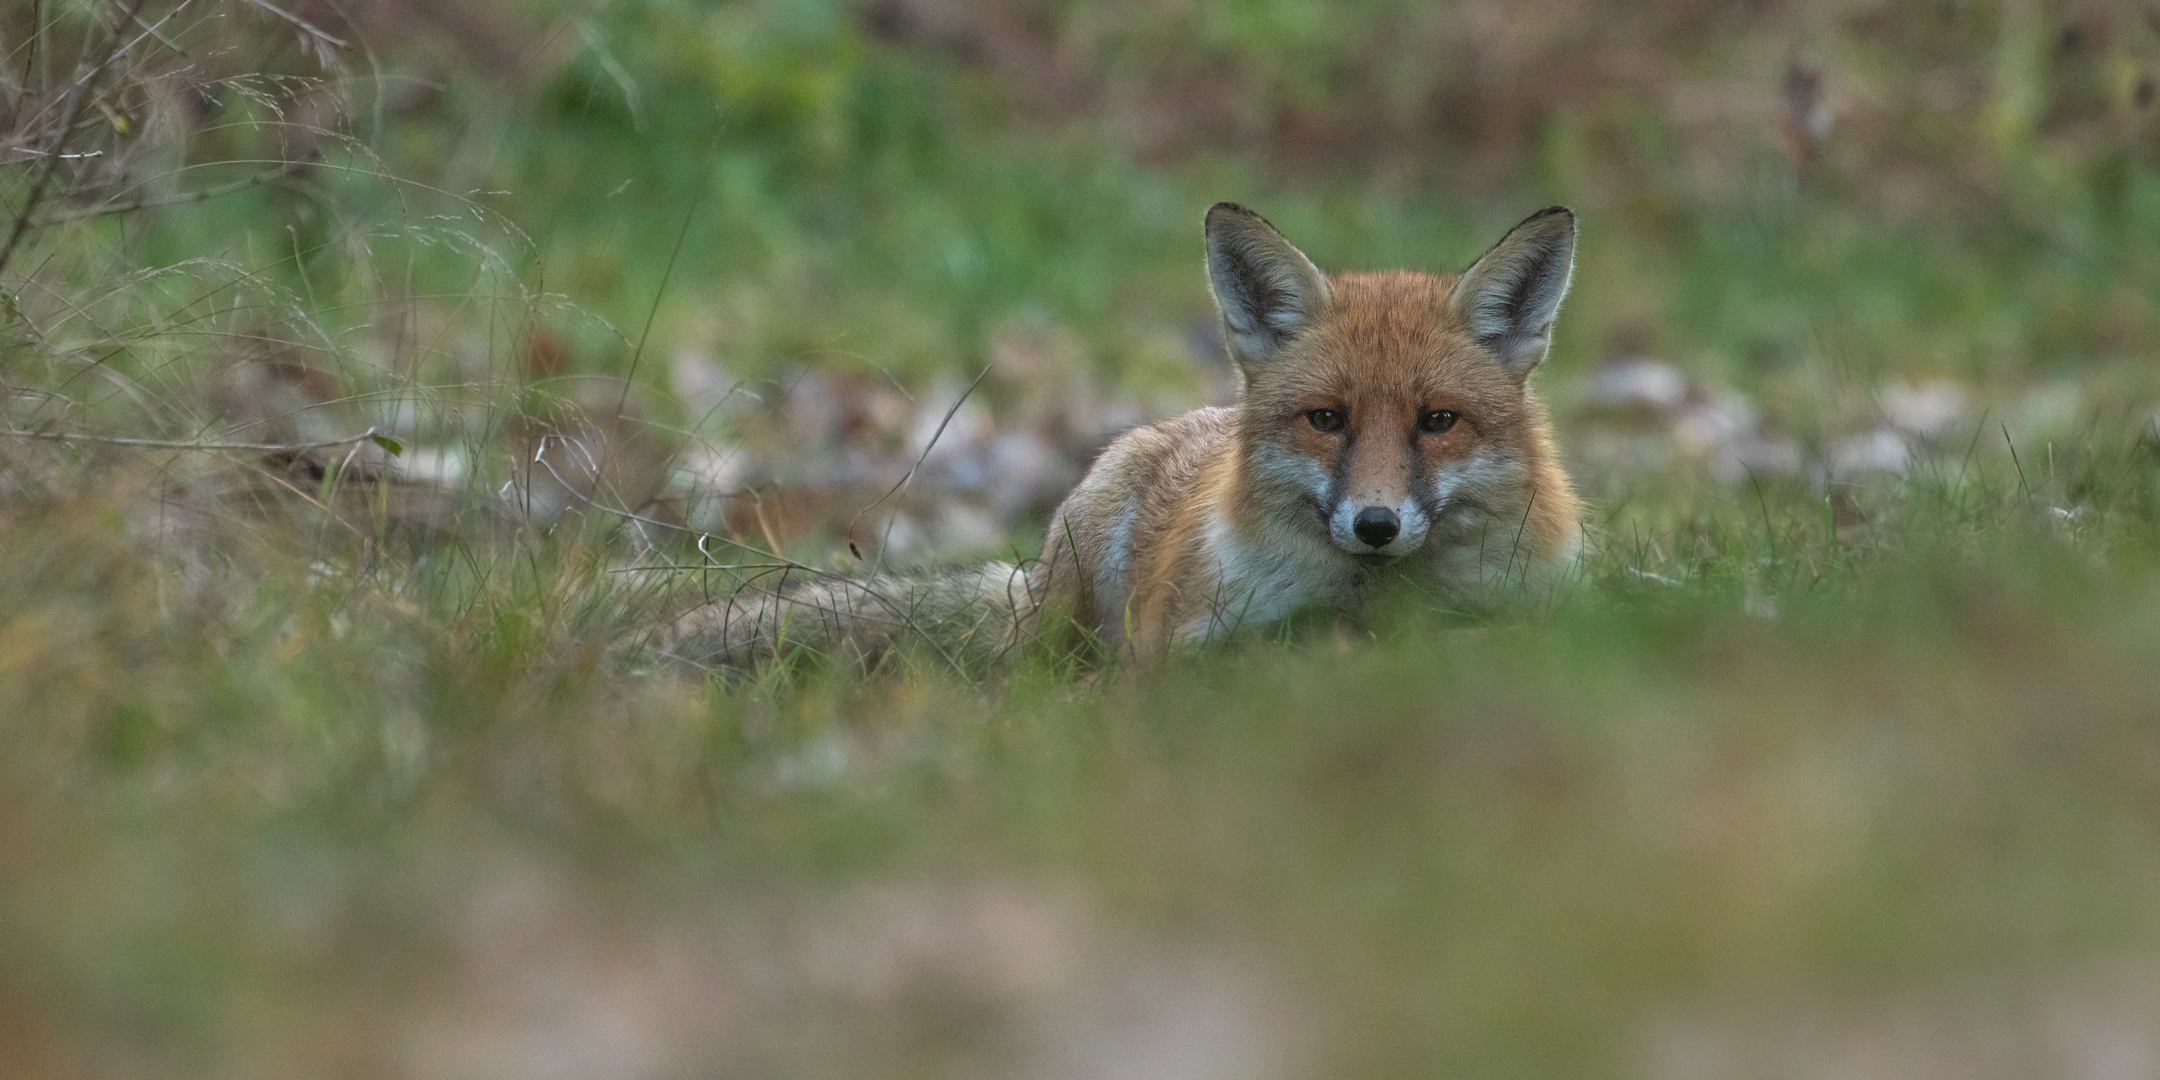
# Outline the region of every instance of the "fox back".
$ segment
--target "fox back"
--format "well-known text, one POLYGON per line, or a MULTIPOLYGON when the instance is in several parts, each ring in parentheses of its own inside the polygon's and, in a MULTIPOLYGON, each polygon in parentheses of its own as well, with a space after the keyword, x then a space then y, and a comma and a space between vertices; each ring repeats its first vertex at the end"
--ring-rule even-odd
POLYGON ((1043 593, 1108 643, 1143 654, 1313 605, 1355 612, 1391 581, 1411 581, 1445 602, 1483 607, 1504 587, 1563 561, 1575 551, 1581 506, 1557 460, 1547 414, 1527 381, 1548 350, 1553 322, 1570 280, 1575 229, 1572 213, 1556 206, 1522 222, 1460 276, 1398 271, 1325 275, 1259 215, 1227 202, 1211 208, 1206 221, 1208 278, 1244 388, 1236 407, 1207 409, 1127 434, 1107 449, 1052 521, 1045 548, 1043 593))

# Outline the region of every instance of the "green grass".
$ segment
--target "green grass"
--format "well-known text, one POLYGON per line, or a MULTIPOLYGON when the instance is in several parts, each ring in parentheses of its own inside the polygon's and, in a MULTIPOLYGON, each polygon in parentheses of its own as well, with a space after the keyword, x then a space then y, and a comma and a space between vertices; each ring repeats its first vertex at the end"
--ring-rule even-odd
POLYGON ((580 1009, 657 978, 661 992, 746 996, 753 1015, 805 1026, 836 1060, 716 1026, 721 1060, 771 1060, 786 1074, 913 1073, 1030 1060, 1030 1003, 1161 949, 1227 965, 1297 1017, 1288 1046, 1348 1075, 1634 1075, 1647 1031, 1676 1012, 1717 1030, 1732 1000, 1861 1002, 2042 994, 2093 965, 2136 963, 2156 946, 2160 835, 2152 820, 2160 569, 2150 508, 2160 463, 2119 455, 2088 481, 2118 491, 2072 539, 2029 510, 2013 479, 1886 491, 1875 536, 1829 540, 1809 499, 1776 493, 1687 513, 1699 554, 1652 564, 1681 587, 1646 583, 1619 542, 1591 562, 1590 581, 1548 615, 1449 629, 1409 612, 1347 641, 1236 645, 1166 670, 1085 681, 1023 669, 964 685, 929 664, 868 680, 840 671, 755 686, 622 665, 606 646, 625 627, 589 549, 544 549, 463 568, 307 579, 297 566, 243 586, 215 570, 193 596, 96 496, 23 510, 10 522, 0 665, 10 726, 6 886, 11 988, 60 1033, 96 1032, 99 1051, 218 1074, 301 1040, 360 1025, 381 1069, 423 1072, 432 1023, 506 1024, 523 1040, 594 1038, 580 1009), (891 888, 926 888, 931 931, 902 920, 898 988, 857 992, 796 971, 788 935, 864 933, 816 906, 891 888), (1078 956, 1053 955, 1045 990, 1002 988, 997 923, 977 926, 965 889, 1012 888, 1052 922, 1077 907, 1091 936, 1078 956), (524 1001, 517 978, 571 980, 562 1003, 524 1001), (531 951, 544 971, 490 976, 502 948, 531 951), (493 943, 493 919, 538 939, 493 943))
MULTIPOLYGON (((1666 48, 1671 82, 1556 102, 1525 83, 1526 142, 1446 127, 1313 152, 1295 134, 1463 98, 1441 19, 1381 3, 1329 20, 1308 4, 1030 9, 1104 87, 1231 99, 1222 137, 1154 148, 1119 124, 1120 97, 1047 117, 1017 74, 832 3, 511 7, 540 58, 511 78, 462 70, 426 38, 379 43, 385 79, 440 90, 377 110, 361 64, 321 168, 205 202, 41 228, 3 274, 15 299, 0 356, 10 425, 191 440, 301 441, 345 436, 406 408, 420 439, 474 450, 469 491, 423 527, 357 473, 300 474, 249 455, 0 440, 0 1074, 31 1076, 1803 1076, 1870 1059, 1855 1075, 1915 1075, 1991 1038, 2005 1075, 2082 1075, 2076 1032, 2144 1047, 2160 922, 2160 456, 2149 424, 2160 389, 2160 172, 2133 85, 2154 46, 2126 21, 2081 55, 1993 13, 1887 15, 1820 7, 1802 43, 1854 100, 1805 177, 1780 158, 1770 126, 1706 129, 1661 93, 1694 79, 1773 102, 1792 43, 1776 22, 1722 24, 1642 45, 1625 11, 1504 44, 1528 63, 1666 48), (1195 403, 1215 376, 1187 342, 1206 315, 1197 220, 1218 197, 1257 205, 1326 267, 1459 266, 1529 209, 1566 200, 1584 219, 1576 284, 1542 380, 1567 445, 1592 446, 1582 376, 1607 354, 1647 351, 1742 393, 1811 453, 1875 425, 1886 381, 1953 377, 1984 402, 1906 475, 1709 477, 1688 461, 1641 473, 1577 454, 1594 524, 1582 572, 1551 608, 1463 621, 1401 602, 1361 626, 1247 637, 1148 671, 1075 671, 1039 657, 963 679, 929 655, 745 673, 692 672, 648 649, 648 634, 694 585, 630 567, 699 558, 688 540, 596 513, 535 525, 483 510, 535 432, 632 401, 646 436, 676 449, 733 421, 689 416, 669 388, 679 356, 712 355, 733 376, 864 372, 924 395, 974 375, 1015 332, 1056 340, 1075 373, 1136 401, 1195 403), (299 417, 244 373, 294 354, 328 372, 342 401, 299 417), (2070 419, 2041 417, 2029 394, 2069 386, 2070 419)), ((196 163, 180 191, 240 176, 292 129, 237 89, 169 152, 196 163)), ((321 75, 275 24, 184 27, 204 69, 321 75)), ((984 384, 996 408, 1066 384, 1040 372, 984 384)), ((149 146, 99 128, 97 143, 155 178, 149 146)), ((0 207, 22 198, 22 165, 3 165, 0 207)), ((846 562, 815 532, 787 553, 846 562)), ((1691 18, 1650 4, 1653 30, 1691 18)))

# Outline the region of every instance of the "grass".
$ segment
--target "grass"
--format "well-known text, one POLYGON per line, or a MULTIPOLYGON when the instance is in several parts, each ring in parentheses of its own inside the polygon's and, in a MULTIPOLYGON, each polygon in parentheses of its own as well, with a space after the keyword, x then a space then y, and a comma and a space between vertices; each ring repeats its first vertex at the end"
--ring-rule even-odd
MULTIPOLYGON (((9 426, 87 441, 0 437, 0 1073, 11 1075, 1539 1076, 2100 1075, 2092 1046, 2155 1054, 2160 673, 2160 456, 2152 429, 2160 195, 2142 24, 2055 10, 1898 14, 1819 4, 1696 29, 1682 5, 1526 15, 1498 55, 1576 73, 1478 97, 1459 82, 1453 21, 1382 4, 1318 23, 1307 6, 1028 8, 1012 38, 955 39, 906 5, 502 5, 504 73, 433 38, 327 26, 342 51, 246 7, 190 10, 94 80, 103 103, 46 214, 206 189, 302 159, 306 167, 210 199, 40 226, 5 267, 9 426), (1225 196, 1262 207, 1326 267, 1459 265, 1527 209, 1565 199, 1585 220, 1576 285, 1542 381, 1597 519, 1581 578, 1551 609, 1464 622, 1403 602, 1359 628, 1241 639, 1155 671, 1078 672, 1035 660, 960 679, 929 656, 729 674, 686 671, 645 646, 693 584, 643 567, 700 561, 691 538, 599 509, 674 512, 632 495, 702 444, 758 439, 759 414, 692 408, 679 374, 707 357, 741 388, 813 374, 890 386, 942 413, 947 388, 1032 347, 1053 361, 992 376, 983 407, 1010 426, 1034 396, 1100 392, 1160 411, 1198 403, 1221 378, 1187 342, 1208 315, 1196 259, 1199 210, 1225 196), (1686 454, 1643 470, 1600 459, 1587 374, 1615 353, 1663 355, 1706 388, 1743 394, 1812 464, 1721 484, 1686 454), (1880 421, 1885 384, 1954 378, 1976 403, 1899 473, 1834 474, 1812 462, 1880 421), (1833 134, 1803 160, 1779 149, 1776 92, 1796 49, 1845 95, 1833 134), (188 442, 346 443, 328 455, 144 448, 115 437, 188 442), (444 491, 391 482, 425 450, 467 463, 444 491), (1031 82, 1030 33, 1061 43, 1054 95, 1031 82), (1685 106, 1702 86, 1743 103, 1706 121, 1685 106)), ((94 55, 118 8, 51 3, 43 37, 5 17, 10 124, 57 85, 30 56, 94 55)), ((785 530, 781 492, 758 520, 794 559, 850 566, 830 522, 785 530)), ((5 207, 20 207, 37 162, 0 165, 5 207)))

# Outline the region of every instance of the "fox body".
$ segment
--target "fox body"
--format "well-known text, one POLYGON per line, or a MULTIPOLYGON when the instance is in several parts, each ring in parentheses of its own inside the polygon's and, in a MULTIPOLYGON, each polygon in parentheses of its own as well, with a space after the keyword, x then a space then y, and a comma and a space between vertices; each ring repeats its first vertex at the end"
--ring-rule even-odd
POLYGON ((1117 656, 1147 656, 1316 605, 1354 613, 1391 582, 1406 581, 1454 605, 1483 606, 1509 583, 1566 560, 1576 550, 1581 506, 1557 460, 1547 415, 1527 380, 1549 349, 1552 324, 1571 277, 1575 227, 1571 212, 1553 207, 1522 222, 1460 276, 1400 271, 1324 275, 1261 216, 1225 202, 1206 215, 1208 279, 1244 389, 1236 406, 1206 408, 1129 432, 1108 447, 1052 517, 1041 561, 1025 570, 1000 564, 936 579, 816 580, 796 589, 709 605, 686 616, 677 639, 704 655, 739 662, 771 654, 783 638, 873 651, 910 626, 977 644, 1011 643, 1056 620, 1081 629, 1117 656))

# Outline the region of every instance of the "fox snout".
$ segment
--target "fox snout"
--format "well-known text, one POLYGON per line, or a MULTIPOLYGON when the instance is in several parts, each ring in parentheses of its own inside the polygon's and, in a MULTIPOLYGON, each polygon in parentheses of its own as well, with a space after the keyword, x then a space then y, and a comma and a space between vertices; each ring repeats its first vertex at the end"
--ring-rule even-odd
POLYGON ((1329 534, 1337 547, 1348 554, 1396 558, 1414 552, 1422 545, 1429 527, 1429 514, 1412 499, 1405 497, 1390 498, 1382 494, 1370 492, 1341 498, 1329 518, 1329 534))
POLYGON ((1374 548, 1386 547, 1400 533, 1400 517, 1392 509, 1381 506, 1368 506, 1359 510, 1353 519, 1353 531, 1357 539, 1374 548))

